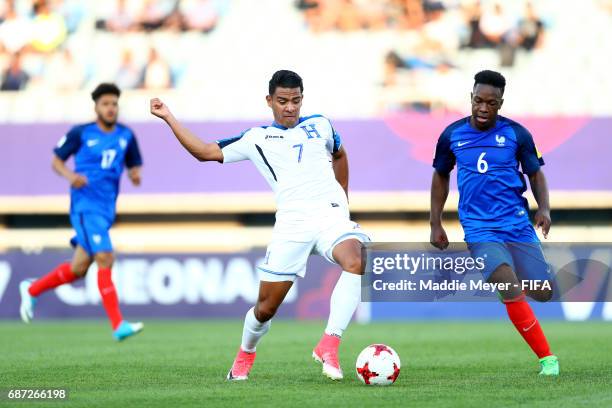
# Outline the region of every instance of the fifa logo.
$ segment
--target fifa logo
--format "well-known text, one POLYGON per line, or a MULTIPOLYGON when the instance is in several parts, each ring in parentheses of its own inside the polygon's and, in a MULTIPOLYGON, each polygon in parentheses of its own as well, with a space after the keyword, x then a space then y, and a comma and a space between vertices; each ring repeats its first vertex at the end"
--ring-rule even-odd
POLYGON ((496 143, 497 141, 498 146, 504 146, 505 142, 505 138, 504 136, 496 135, 495 137, 496 143))

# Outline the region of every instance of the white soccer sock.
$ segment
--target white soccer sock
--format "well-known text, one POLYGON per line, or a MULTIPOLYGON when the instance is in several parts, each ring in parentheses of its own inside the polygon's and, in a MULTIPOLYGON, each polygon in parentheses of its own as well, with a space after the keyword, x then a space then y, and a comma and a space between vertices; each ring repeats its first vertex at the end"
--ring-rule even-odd
POLYGON ((347 327, 351 319, 361 300, 361 275, 359 275, 343 271, 332 293, 330 301, 330 313, 328 323, 324 333, 341 337, 344 331, 347 327))
POLYGON ((255 318, 254 307, 252 307, 247 313, 245 317, 241 347, 243 351, 251 353, 251 352, 255 352, 257 344, 261 338, 268 332, 271 324, 271 320, 264 323, 262 323, 255 318))

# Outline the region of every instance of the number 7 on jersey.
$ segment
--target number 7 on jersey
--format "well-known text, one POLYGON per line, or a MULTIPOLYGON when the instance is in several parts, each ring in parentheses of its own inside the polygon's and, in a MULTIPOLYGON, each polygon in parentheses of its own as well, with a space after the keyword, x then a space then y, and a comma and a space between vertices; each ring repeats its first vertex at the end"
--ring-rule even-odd
POLYGON ((301 162, 302 153, 303 149, 303 144, 297 144, 291 147, 295 148, 299 148, 298 159, 298 163, 301 162))

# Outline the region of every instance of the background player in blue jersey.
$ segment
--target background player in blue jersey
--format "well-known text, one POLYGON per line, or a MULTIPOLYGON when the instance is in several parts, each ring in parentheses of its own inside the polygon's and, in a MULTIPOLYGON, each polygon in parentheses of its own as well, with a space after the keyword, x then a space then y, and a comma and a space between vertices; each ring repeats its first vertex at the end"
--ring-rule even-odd
MULTIPOLYGON (((472 116, 458 120, 446 128, 439 138, 433 163, 434 171, 431 190, 431 243, 442 250, 448 246, 448 239, 442 224, 442 213, 449 189, 449 174, 456 163, 459 194, 459 218, 465 234, 465 239, 474 257, 486 255, 484 278, 493 283, 510 283, 508 290, 500 291, 510 319, 540 360, 541 375, 559 375, 558 358, 552 354, 545 336, 526 298, 518 279, 529 280, 550 281, 549 268, 544 258, 539 240, 529 219, 527 201, 523 196, 527 186, 522 172, 527 174, 538 208, 535 217, 535 225, 547 237, 551 223, 548 188, 541 167, 544 162, 536 148, 532 136, 522 125, 497 114, 503 103, 503 95, 506 83, 505 78, 499 73, 487 70, 476 74, 471 100, 472 116)), ((538 301, 548 301, 552 296, 552 288, 526 291, 527 295, 538 301)))
POLYGON ((54 151, 52 166, 57 173, 68 180, 71 186, 70 221, 77 235, 70 241, 75 250, 72 261, 61 264, 48 274, 37 280, 26 280, 20 283, 20 292, 22 299, 20 311, 23 320, 28 323, 33 317, 33 310, 38 296, 48 290, 83 277, 94 260, 98 267, 98 285, 103 305, 110 320, 115 340, 122 340, 142 330, 142 323, 129 323, 122 318, 115 288, 110 274, 113 261, 113 250, 109 234, 109 230, 115 219, 115 209, 121 175, 125 166, 128 166, 128 175, 133 185, 139 185, 141 181, 140 171, 142 160, 134 132, 126 126, 117 122, 120 91, 114 84, 102 83, 92 93, 97 121, 72 128, 58 143, 54 151), (75 170, 70 170, 64 163, 70 156, 74 156, 75 170))

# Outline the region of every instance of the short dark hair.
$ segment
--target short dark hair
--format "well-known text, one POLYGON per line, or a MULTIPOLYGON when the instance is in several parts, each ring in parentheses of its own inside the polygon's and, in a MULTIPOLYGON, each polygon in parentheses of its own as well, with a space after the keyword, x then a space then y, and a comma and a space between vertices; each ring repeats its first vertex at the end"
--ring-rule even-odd
POLYGON ((484 70, 477 73, 474 77, 475 82, 474 83, 474 87, 478 84, 483 84, 492 86, 501 89, 503 95, 506 84, 506 81, 503 75, 498 72, 490 70, 484 70))
POLYGON ((119 97, 121 93, 120 89, 113 83, 100 83, 91 94, 92 99, 96 102, 103 95, 107 94, 111 94, 115 95, 119 97))
POLYGON ((290 88, 295 88, 299 87, 301 92, 303 92, 303 82, 301 77, 296 73, 292 71, 288 70, 280 70, 275 72, 269 82, 269 95, 273 95, 277 87, 290 88))

